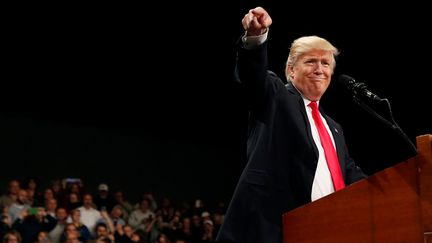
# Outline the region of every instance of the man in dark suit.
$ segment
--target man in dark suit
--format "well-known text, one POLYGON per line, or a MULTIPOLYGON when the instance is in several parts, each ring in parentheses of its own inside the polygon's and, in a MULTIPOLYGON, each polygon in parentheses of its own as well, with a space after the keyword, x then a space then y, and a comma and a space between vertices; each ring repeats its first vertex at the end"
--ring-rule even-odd
POLYGON ((346 146, 341 126, 324 114, 321 108, 313 114, 310 102, 319 105, 320 99, 328 87, 335 67, 335 57, 338 53, 337 49, 325 39, 315 36, 301 37, 293 42, 286 66, 286 76, 289 82, 286 86, 279 77, 267 70, 267 36, 272 20, 264 8, 258 7, 249 11, 241 21, 246 32, 239 49, 237 67, 239 78, 246 90, 250 115, 250 126, 247 147, 248 162, 241 176, 225 216, 224 222, 217 238, 221 242, 250 243, 282 243, 282 214, 297 207, 318 199, 361 179, 367 177, 350 157, 346 146), (332 166, 327 151, 333 150, 336 167, 332 166), (326 130, 327 136, 329 143, 323 142, 322 130, 326 130), (320 130, 316 118, 323 122, 320 130))

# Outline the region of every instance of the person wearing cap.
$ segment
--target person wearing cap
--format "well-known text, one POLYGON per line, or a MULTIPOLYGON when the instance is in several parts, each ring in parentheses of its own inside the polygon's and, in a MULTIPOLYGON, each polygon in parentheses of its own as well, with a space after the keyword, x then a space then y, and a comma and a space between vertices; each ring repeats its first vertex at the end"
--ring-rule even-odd
POLYGON ((203 241, 201 242, 214 242, 215 238, 214 230, 213 223, 210 219, 206 219, 208 220, 204 220, 203 224, 204 230, 201 240, 203 241))
POLYGON ((206 211, 204 211, 203 213, 202 211, 201 218, 201 219, 203 222, 210 219, 210 213, 206 211))
POLYGON ((96 194, 94 198, 94 202, 98 210, 103 211, 111 212, 111 211, 115 205, 115 201, 114 199, 109 192, 109 188, 107 184, 103 183, 100 183, 98 187, 98 193, 96 194))

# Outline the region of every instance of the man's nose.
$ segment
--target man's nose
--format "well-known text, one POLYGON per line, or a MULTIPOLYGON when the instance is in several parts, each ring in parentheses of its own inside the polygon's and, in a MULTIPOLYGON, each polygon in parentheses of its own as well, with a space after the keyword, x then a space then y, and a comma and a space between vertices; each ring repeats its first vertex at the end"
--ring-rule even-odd
POLYGON ((321 63, 317 63, 317 64, 314 71, 315 74, 322 74, 324 69, 324 67, 321 63))

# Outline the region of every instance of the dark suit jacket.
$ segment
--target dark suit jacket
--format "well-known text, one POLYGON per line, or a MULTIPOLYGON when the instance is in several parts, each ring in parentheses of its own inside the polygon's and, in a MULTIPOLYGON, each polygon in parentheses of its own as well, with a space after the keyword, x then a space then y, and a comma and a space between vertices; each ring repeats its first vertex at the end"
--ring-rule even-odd
MULTIPOLYGON (((282 214, 297 207, 310 202, 312 186, 318 158, 318 151, 312 137, 311 130, 302 98, 298 91, 290 84, 286 85, 273 73, 267 70, 267 42, 255 49, 251 50, 240 49, 238 55, 237 71, 240 79, 246 90, 250 113, 250 127, 247 148, 248 162, 240 178, 225 216, 225 221, 216 240, 224 242, 247 243, 282 243, 282 214)), ((336 146, 341 168, 346 185, 350 184, 365 177, 364 173, 355 164, 348 154, 341 126, 320 110, 331 130, 336 146)))

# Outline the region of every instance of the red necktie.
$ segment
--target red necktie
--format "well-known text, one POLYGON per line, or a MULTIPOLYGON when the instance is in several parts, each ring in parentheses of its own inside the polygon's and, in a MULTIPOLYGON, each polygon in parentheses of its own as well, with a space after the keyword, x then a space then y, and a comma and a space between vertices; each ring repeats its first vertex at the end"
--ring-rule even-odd
POLYGON ((344 181, 342 175, 340 166, 336 152, 330 136, 321 118, 320 114, 318 110, 318 106, 316 102, 312 102, 308 105, 312 108, 312 115, 319 134, 321 143, 323 147, 328 167, 331 174, 332 179, 335 191, 342 189, 345 187, 344 181))

